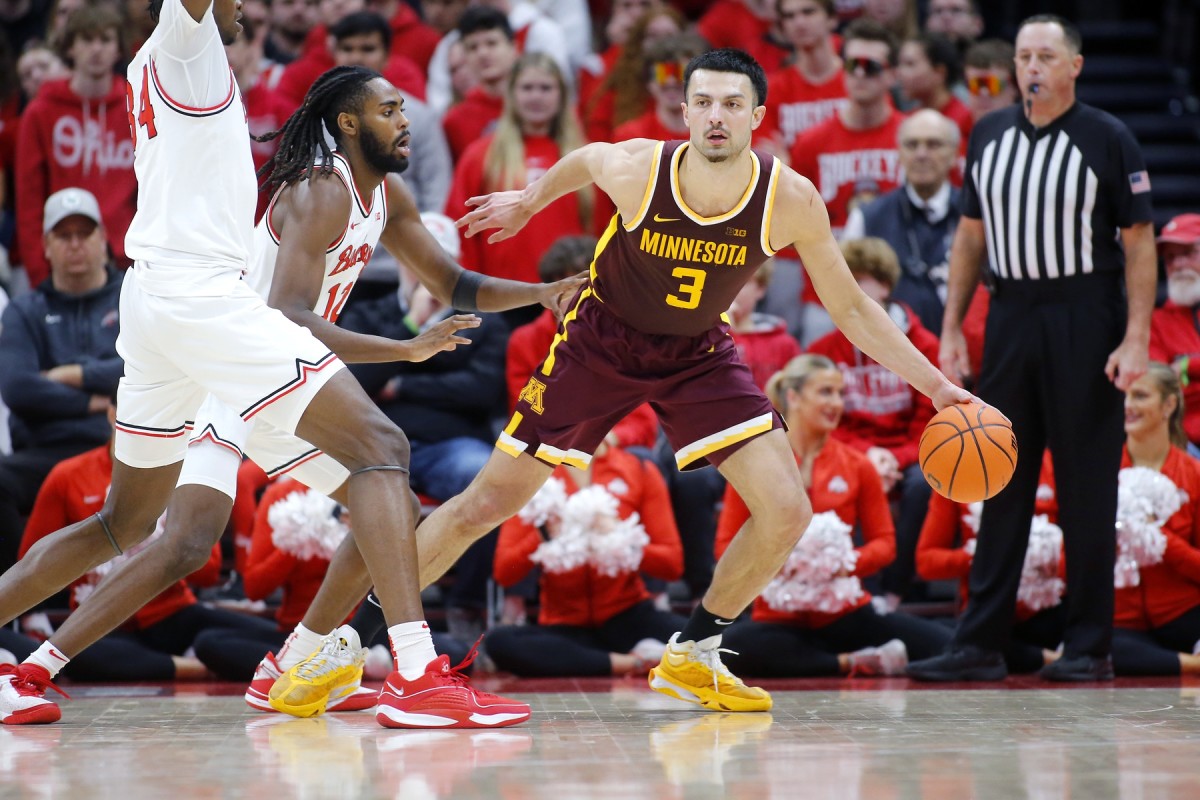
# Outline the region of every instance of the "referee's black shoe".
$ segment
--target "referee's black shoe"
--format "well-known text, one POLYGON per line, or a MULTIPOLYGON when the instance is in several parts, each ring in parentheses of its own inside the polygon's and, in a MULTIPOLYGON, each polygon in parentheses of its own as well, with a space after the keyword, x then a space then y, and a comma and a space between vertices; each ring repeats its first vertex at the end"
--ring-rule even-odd
POLYGON ((1042 668, 1039 674, 1044 680, 1059 682, 1079 682, 1110 681, 1114 679, 1114 673, 1111 656, 1100 657, 1090 656, 1074 656, 1060 658, 1042 668))
POLYGON ((1007 677, 1007 668, 1002 654, 970 645, 952 645, 941 655, 909 663, 906 669, 907 676, 919 681, 940 682, 1000 681, 1007 677))

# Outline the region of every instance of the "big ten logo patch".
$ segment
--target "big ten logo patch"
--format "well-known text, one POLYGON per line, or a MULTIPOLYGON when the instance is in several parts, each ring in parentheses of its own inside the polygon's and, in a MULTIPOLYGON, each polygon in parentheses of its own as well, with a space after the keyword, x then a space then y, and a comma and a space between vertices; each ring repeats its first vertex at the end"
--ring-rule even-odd
POLYGON ((531 410, 540 415, 544 412, 543 398, 546 385, 535 378, 531 377, 529 381, 520 393, 519 400, 527 402, 531 410))
POLYGON ((726 227, 725 232, 726 235, 731 237, 744 238, 747 236, 747 230, 734 227, 726 227))

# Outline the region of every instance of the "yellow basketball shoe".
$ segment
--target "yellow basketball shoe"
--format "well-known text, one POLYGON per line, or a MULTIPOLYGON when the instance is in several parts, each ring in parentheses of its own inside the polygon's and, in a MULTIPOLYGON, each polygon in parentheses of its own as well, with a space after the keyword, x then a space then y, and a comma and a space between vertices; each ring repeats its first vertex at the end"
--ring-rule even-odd
POLYGON ((678 642, 677 632, 671 638, 658 666, 649 671, 649 684, 652 689, 666 695, 683 701, 697 704, 714 711, 753 712, 768 711, 773 706, 770 694, 761 688, 747 686, 727 669, 721 661, 720 652, 733 652, 720 649, 720 637, 711 637, 700 642, 678 642))
POLYGON ((367 649, 360 646, 358 634, 351 626, 343 625, 324 637, 321 647, 298 664, 283 672, 275 681, 268 694, 268 702, 272 709, 297 717, 307 717, 323 713, 330 702, 338 700, 356 691, 360 687, 367 649))

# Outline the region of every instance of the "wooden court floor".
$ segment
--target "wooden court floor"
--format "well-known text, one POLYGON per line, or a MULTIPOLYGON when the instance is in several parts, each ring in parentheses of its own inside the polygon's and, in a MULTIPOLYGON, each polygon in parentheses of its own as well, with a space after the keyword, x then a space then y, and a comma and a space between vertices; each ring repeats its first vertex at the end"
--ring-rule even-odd
POLYGON ((0 728, 0 798, 112 798, 116 800, 213 798, 400 798, 415 800, 458 798, 661 800, 703 798, 812 798, 816 800, 961 800, 975 798, 1026 800, 1197 800, 1200 796, 1200 680, 1128 681, 1065 688, 1012 677, 996 687, 926 687, 899 680, 767 682, 776 702, 770 714, 713 714, 672 702, 632 680, 480 681, 484 688, 512 694, 532 703, 535 717, 523 726, 494 730, 397 731, 380 728, 369 713, 332 714, 304 720, 255 712, 242 703, 240 684, 69 686, 59 725, 0 728))

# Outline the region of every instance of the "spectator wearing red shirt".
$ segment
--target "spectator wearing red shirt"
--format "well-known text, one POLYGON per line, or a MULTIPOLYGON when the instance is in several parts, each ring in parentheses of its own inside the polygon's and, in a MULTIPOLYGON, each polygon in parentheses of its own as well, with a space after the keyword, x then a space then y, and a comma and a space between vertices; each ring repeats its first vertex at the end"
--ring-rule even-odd
POLYGON ((388 20, 392 33, 391 40, 391 49, 406 56, 423 72, 427 70, 434 51, 440 40, 441 34, 423 21, 412 6, 403 0, 374 0, 370 3, 372 10, 388 20))
MULTIPOLYGON (((766 48, 775 18, 775 0, 718 0, 701 17, 697 24, 697 31, 716 48, 732 47, 748 51, 768 72, 779 65, 780 56, 759 59, 759 51, 766 48)), ((781 55, 786 56, 787 48, 773 42, 775 50, 783 49, 781 55)))
POLYGON ((1179 491, 1179 508, 1159 525, 1167 541, 1160 562, 1137 567, 1137 583, 1115 589, 1113 653, 1114 672, 1119 675, 1200 675, 1200 463, 1186 454, 1182 417, 1183 399, 1178 374, 1168 366, 1153 361, 1146 374, 1135 381, 1125 395, 1125 419, 1126 443, 1122 458, 1122 473, 1138 467, 1160 473, 1179 491))
MULTIPOLYGON (((835 236, 840 236, 852 206, 866 202, 897 187, 901 176, 897 137, 903 117, 892 105, 890 93, 894 80, 897 47, 892 35, 872 20, 857 20, 844 33, 843 53, 846 87, 850 102, 832 117, 806 131, 796 139, 791 152, 792 167, 813 182, 827 206, 835 236)), ((801 298, 803 309, 801 344, 806 345, 834 328, 810 283, 806 281, 801 298)))
POLYGON ((61 46, 72 67, 69 79, 45 82, 23 113, 17 143, 16 184, 17 233, 20 258, 31 286, 37 286, 50 272, 43 248, 42 215, 46 199, 61 188, 76 187, 90 191, 98 199, 116 266, 128 267, 123 239, 135 212, 137 189, 126 106, 126 81, 113 72, 122 55, 120 16, 107 6, 86 6, 70 17, 61 46))
POLYGON ((683 78, 688 61, 709 49, 708 43, 695 34, 681 33, 649 41, 644 49, 643 82, 653 102, 653 107, 634 119, 617 126, 613 134, 613 142, 637 138, 643 138, 667 141, 688 138, 688 130, 682 111, 684 100, 683 78))
MULTIPOLYGON (((462 17, 458 29, 465 62, 464 69, 474 76, 475 84, 461 101, 445 112, 442 124, 453 160, 458 163, 470 145, 493 131, 504 108, 504 91, 518 54, 511 27, 503 14, 487 8, 471 8, 462 17)), ((454 219, 459 214, 449 214, 454 219)))
MULTIPOLYGON (((644 674, 660 659, 667 640, 687 622, 683 617, 656 609, 640 573, 667 581, 678 579, 683 567, 682 549, 664 480, 652 464, 602 442, 586 470, 557 466, 550 480, 560 482, 568 498, 594 486, 616 499, 616 519, 636 522, 648 538, 639 556, 619 569, 606 569, 595 555, 576 567, 557 562, 547 554, 545 562, 533 558, 550 552, 554 543, 576 535, 588 541, 605 533, 598 526, 615 525, 616 520, 597 513, 597 525, 575 527, 561 505, 542 523, 519 514, 502 525, 495 561, 495 578, 502 586, 513 586, 541 562, 539 624, 497 627, 488 633, 488 652, 499 668, 527 677, 588 676, 644 674)), ((527 509, 540 501, 536 496, 527 509)))
POLYGON ((1168 222, 1157 239, 1159 252, 1165 267, 1167 282, 1167 303, 1152 312, 1149 353, 1151 359, 1172 365, 1183 379, 1184 405, 1183 423, 1192 455, 1200 453, 1200 384, 1200 214, 1180 214, 1168 222))
MULTIPOLYGON (((262 630, 260 619, 199 604, 187 582, 177 581, 138 611, 124 628, 102 637, 92 648, 97 651, 77 668, 75 659, 66 669, 66 675, 83 680, 157 680, 202 679, 210 676, 202 662, 184 654, 204 630, 219 629, 262 630)), ((22 557, 40 539, 100 512, 107 495, 112 471, 111 443, 61 462, 49 474, 38 495, 21 543, 22 557)), ((70 585, 70 605, 73 610, 95 587, 102 578, 142 548, 138 546, 87 573, 70 585)), ((220 577, 221 551, 216 545, 206 565, 187 580, 199 586, 214 585, 220 577)), ((110 409, 110 423, 114 415, 110 409)))
MULTIPOLYGON (((738 654, 729 654, 731 670, 760 677, 789 677, 835 675, 901 675, 909 654, 937 653, 951 638, 949 628, 898 612, 879 614, 866 591, 842 598, 838 608, 826 610, 781 608, 768 603, 770 586, 754 603, 750 622, 737 622, 725 635, 723 644, 738 654)), ((807 353, 794 359, 768 383, 767 394, 787 423, 787 435, 810 497, 814 513, 833 512, 843 524, 861 530, 863 545, 853 548, 856 555, 853 567, 836 577, 865 579, 886 566, 895 556, 894 528, 879 475, 865 456, 833 437, 844 409, 842 371, 827 357, 807 353)), ((718 559, 750 516, 743 499, 728 487, 718 526, 716 550, 718 559)))
POLYGON ((598 86, 587 95, 581 94, 580 109, 588 141, 614 141, 614 132, 619 125, 632 120, 653 109, 654 100, 647 90, 645 74, 646 49, 651 42, 682 33, 686 24, 681 14, 671 7, 657 5, 634 22, 612 66, 598 86))
MULTIPOLYGON (((808 351, 829 357, 840 367, 846 383, 845 416, 833 436, 864 454, 875 469, 886 492, 895 493, 900 504, 896 530, 896 558, 883 577, 883 586, 890 607, 895 608, 908 592, 913 581, 915 548, 932 491, 917 462, 918 440, 935 411, 929 399, 855 347, 839 329, 814 342, 808 351)), ((894 252, 884 240, 870 237, 844 243, 841 248, 852 273, 866 294, 881 304, 917 349, 932 361, 938 356, 939 342, 908 307, 889 299, 901 272, 894 252)))
POLYGON ((302 53, 309 34, 317 22, 317 5, 309 0, 271 0, 269 7, 269 24, 264 49, 267 57, 277 63, 286 65, 296 60, 302 53))
POLYGON ((771 101, 755 139, 773 141, 772 151, 788 156, 797 137, 806 130, 825 121, 843 108, 848 102, 843 65, 835 44, 836 13, 833 0, 779 0, 779 24, 783 34, 795 50, 795 59, 791 64, 767 75, 771 101))
MULTIPOLYGON (((545 173, 560 158, 583 144, 579 126, 568 103, 568 92, 564 77, 553 59, 541 53, 528 53, 519 58, 507 79, 504 108, 494 134, 471 144, 458 162, 445 213, 455 220, 468 212, 467 199, 499 190, 522 189, 545 173)), ((486 236, 474 236, 463 241, 462 266, 489 276, 536 282, 538 261, 558 237, 582 233, 591 224, 593 200, 590 186, 553 202, 513 237, 491 244, 486 236)))
POLYGON ((314 28, 308 38, 304 53, 285 68, 276 89, 280 96, 294 109, 301 105, 307 92, 317 78, 336 65, 334 50, 339 47, 362 48, 376 48, 390 53, 386 66, 381 72, 391 83, 405 94, 421 99, 425 98, 426 84, 424 73, 410 58, 392 48, 392 31, 386 20, 373 12, 358 11, 314 28))
MULTIPOLYGON (((968 599, 968 581, 981 504, 960 504, 935 493, 931 498, 916 550, 916 571, 923 580, 959 580, 959 610, 965 607, 968 599)), ((1038 610, 1019 600, 1011 641, 1003 656, 1011 673, 1024 673, 1036 671, 1057 657, 1054 651, 1061 642, 1065 623, 1066 606, 1062 603, 1038 610)), ((1048 449, 1043 459, 1034 514, 1046 516, 1051 523, 1057 521, 1057 506, 1052 463, 1048 449)), ((1060 553, 1059 576, 1065 576, 1065 564, 1060 553)))
POLYGON ((962 70, 961 58, 953 42, 941 34, 923 34, 905 41, 900 48, 897 76, 902 95, 908 102, 907 111, 926 108, 938 111, 956 123, 960 131, 961 153, 965 156, 965 148, 974 120, 971 109, 950 90, 960 82, 962 70))

